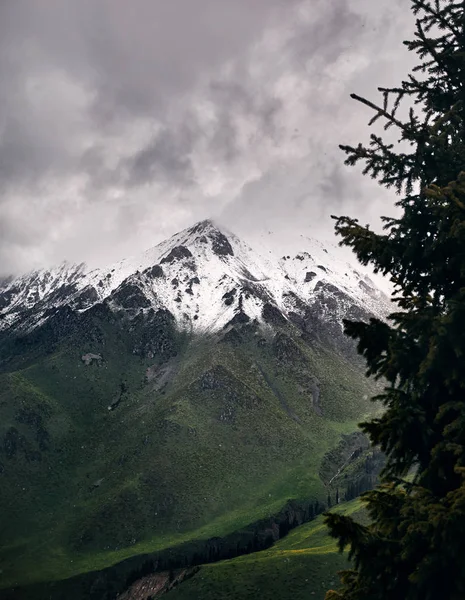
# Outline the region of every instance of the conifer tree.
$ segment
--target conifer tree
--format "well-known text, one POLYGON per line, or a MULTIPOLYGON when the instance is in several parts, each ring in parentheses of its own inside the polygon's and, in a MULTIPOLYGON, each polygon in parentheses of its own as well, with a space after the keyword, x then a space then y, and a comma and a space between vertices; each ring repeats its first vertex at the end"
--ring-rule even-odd
POLYGON ((345 322, 346 333, 357 341, 359 351, 367 361, 367 374, 386 381, 384 392, 379 397, 385 408, 383 415, 360 426, 385 453, 388 458, 378 488, 363 495, 372 522, 367 528, 344 516, 328 513, 325 520, 341 549, 349 546, 354 569, 342 572, 342 590, 327 592, 326 600, 463 600, 465 596, 465 1, 451 0, 409 0, 416 20, 415 39, 403 43, 419 56, 419 65, 398 88, 379 88, 383 99, 379 105, 353 94, 354 98, 375 111, 370 124, 383 119, 385 129, 396 128, 400 134, 399 144, 386 143, 381 136, 372 133, 369 145, 342 146, 348 166, 364 162, 364 171, 382 185, 394 188, 399 196, 400 217, 384 219, 384 232, 380 235, 348 216, 336 218, 336 231, 342 238, 341 244, 352 248, 360 262, 389 277, 394 285, 393 299, 397 307, 386 322, 371 318, 369 323, 345 322), (410 108, 408 118, 398 118, 398 107, 405 101, 410 108))

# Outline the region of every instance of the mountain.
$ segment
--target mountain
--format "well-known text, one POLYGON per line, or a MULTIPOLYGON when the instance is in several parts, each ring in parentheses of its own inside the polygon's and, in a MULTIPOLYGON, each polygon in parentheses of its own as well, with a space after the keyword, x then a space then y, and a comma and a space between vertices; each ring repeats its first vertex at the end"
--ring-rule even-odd
POLYGON ((278 256, 273 248, 254 248, 208 219, 185 230, 139 256, 96 271, 69 264, 0 282, 0 572, 0 586, 16 597, 113 598, 144 565, 193 564, 254 549, 322 511, 329 498, 348 496, 372 485, 377 474, 363 435, 356 431, 356 423, 374 409, 369 399, 379 384, 364 378, 363 366, 351 342, 342 333, 342 319, 383 318, 389 311, 389 300, 374 284, 323 244, 307 239, 298 253, 278 256))
POLYGON ((84 264, 72 265, 65 263, 56 269, 40 271, 0 283, 0 324, 2 328, 30 329, 43 322, 51 309, 66 305, 77 311, 87 310, 99 302, 106 301, 114 307, 130 311, 146 310, 151 308, 168 310, 174 317, 178 327, 197 332, 219 331, 235 318, 267 322, 271 312, 278 312, 288 320, 303 317, 308 306, 313 306, 322 314, 334 311, 330 318, 340 320, 342 315, 367 311, 378 316, 383 316, 388 308, 388 300, 369 278, 333 255, 320 242, 308 240, 305 249, 294 256, 271 257, 265 248, 258 253, 232 233, 222 231, 209 219, 177 234, 141 255, 120 262, 108 268, 88 272, 84 264))

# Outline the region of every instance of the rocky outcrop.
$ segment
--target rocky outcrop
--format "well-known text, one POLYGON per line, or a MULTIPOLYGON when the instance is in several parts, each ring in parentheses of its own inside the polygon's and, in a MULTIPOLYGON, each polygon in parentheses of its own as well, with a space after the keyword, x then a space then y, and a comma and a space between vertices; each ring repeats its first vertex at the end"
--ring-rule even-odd
POLYGON ((165 275, 163 269, 160 265, 153 265, 155 266, 149 268, 144 271, 145 272, 143 273, 152 278, 163 278, 165 275))
POLYGON ((162 363, 177 355, 178 347, 178 336, 173 316, 169 311, 161 309, 157 311, 151 309, 146 313, 140 313, 130 321, 130 332, 133 343, 132 354, 149 358, 157 357, 162 363))
POLYGON ((192 254, 189 249, 181 245, 182 246, 177 246, 171 250, 169 254, 161 260, 161 264, 168 263, 172 263, 177 260, 181 260, 185 258, 192 258, 192 254))
POLYGON ((262 317, 265 322, 272 325, 282 325, 286 324, 287 320, 282 313, 277 307, 272 305, 269 303, 265 303, 262 310, 262 317))
POLYGON ((225 305, 227 306, 231 305, 234 301, 236 294, 237 290, 238 289, 234 288, 233 289, 227 292, 223 295, 222 299, 225 305))
POLYGON ((102 356, 100 354, 86 353, 88 354, 83 354, 81 357, 82 362, 87 366, 91 365, 91 364, 95 363, 100 366, 102 360, 102 356))
POLYGON ((224 329, 237 325, 242 325, 247 323, 250 321, 250 317, 242 310, 238 310, 231 320, 224 326, 224 329))
POLYGON ((222 232, 218 231, 213 231, 209 236, 212 242, 212 249, 215 254, 219 256, 233 256, 234 252, 232 247, 228 239, 222 232))
POLYGON ((199 567, 187 568, 167 571, 147 576, 137 581, 133 584, 123 593, 117 596, 117 600, 153 600, 166 593, 196 574, 199 571, 199 567))
POLYGON ((123 283, 113 295, 112 299, 119 307, 126 309, 138 310, 142 308, 147 308, 151 307, 151 303, 139 286, 134 283, 128 281, 123 283))

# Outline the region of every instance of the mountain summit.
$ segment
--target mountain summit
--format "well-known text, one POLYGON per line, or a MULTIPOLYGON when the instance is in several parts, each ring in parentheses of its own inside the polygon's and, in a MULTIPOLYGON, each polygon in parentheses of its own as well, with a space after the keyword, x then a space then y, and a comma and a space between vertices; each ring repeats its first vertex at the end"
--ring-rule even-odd
POLYGON ((65 305, 80 313, 101 302, 129 313, 163 308, 172 314, 179 328, 199 332, 215 332, 237 320, 266 323, 271 314, 289 321, 303 318, 312 306, 323 317, 340 322, 342 318, 368 312, 377 316, 385 315, 389 307, 388 300, 370 279, 339 258, 327 247, 315 240, 303 239, 301 251, 294 255, 280 256, 263 247, 254 249, 235 235, 210 220, 204 220, 178 233, 140 255, 123 260, 107 268, 89 271, 85 265, 72 265, 65 263, 56 269, 40 271, 0 283, 0 327, 30 330, 47 319, 53 309, 65 305))

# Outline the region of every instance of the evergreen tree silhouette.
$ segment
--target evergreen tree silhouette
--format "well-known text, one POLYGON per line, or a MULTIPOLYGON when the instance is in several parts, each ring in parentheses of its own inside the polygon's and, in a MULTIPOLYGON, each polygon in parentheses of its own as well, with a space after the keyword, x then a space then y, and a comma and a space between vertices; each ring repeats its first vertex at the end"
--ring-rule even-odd
POLYGON ((388 382, 379 398, 385 407, 384 413, 360 426, 388 457, 378 488, 363 495, 372 523, 365 527, 346 516, 327 513, 325 518, 332 535, 338 539, 340 550, 349 545, 353 568, 342 573, 342 590, 327 592, 326 600, 461 600, 465 598, 465 168, 465 2, 449 0, 409 0, 417 22, 414 39, 403 43, 419 56, 419 64, 398 88, 379 88, 383 99, 379 105, 352 93, 352 97, 375 112, 370 124, 384 119, 385 129, 396 128, 401 135, 398 146, 373 133, 368 146, 342 146, 348 166, 364 162, 364 171, 382 185, 394 188, 400 197, 397 205, 401 211, 399 218, 384 218, 384 233, 378 234, 351 217, 336 217, 336 231, 342 238, 342 244, 351 247, 361 262, 390 277, 395 289, 393 298, 398 307, 386 322, 371 318, 369 323, 345 322, 346 334, 358 341, 358 350, 367 361, 367 373, 388 382), (412 106, 405 120, 397 116, 398 108, 405 99, 412 106), (414 474, 412 481, 404 479, 408 473, 414 474))

